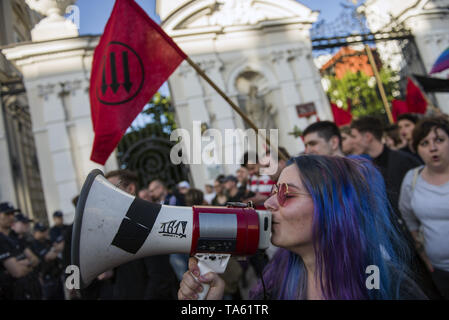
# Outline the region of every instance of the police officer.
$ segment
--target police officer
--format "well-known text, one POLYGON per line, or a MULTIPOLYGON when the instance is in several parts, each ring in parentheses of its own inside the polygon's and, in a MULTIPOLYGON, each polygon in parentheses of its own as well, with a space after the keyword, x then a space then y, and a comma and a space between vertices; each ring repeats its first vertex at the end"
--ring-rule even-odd
POLYGON ((17 241, 15 235, 11 236, 11 228, 14 222, 14 213, 21 210, 15 208, 8 202, 2 202, 0 205, 0 299, 14 299, 21 300, 40 299, 41 295, 40 288, 33 275, 33 262, 27 256, 19 241, 17 241))
POLYGON ((53 219, 54 225, 50 230, 50 239, 52 243, 58 243, 62 241, 64 241, 66 230, 67 232, 67 228, 68 227, 63 224, 63 214, 62 212, 58 210, 53 213, 53 219))
POLYGON ((49 231, 48 227, 40 223, 36 223, 34 227, 33 236, 34 239, 32 245, 33 252, 40 258, 40 268, 39 272, 43 291, 43 298, 46 300, 60 300, 64 299, 64 294, 61 276, 63 271, 61 258, 59 256, 63 249, 63 241, 52 243, 49 238, 49 231))

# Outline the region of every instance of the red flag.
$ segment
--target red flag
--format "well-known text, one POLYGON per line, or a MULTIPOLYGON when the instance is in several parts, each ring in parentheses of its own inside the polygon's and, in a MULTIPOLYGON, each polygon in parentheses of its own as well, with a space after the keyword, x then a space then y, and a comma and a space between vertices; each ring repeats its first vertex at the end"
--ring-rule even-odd
POLYGON ((347 111, 342 108, 339 108, 336 104, 332 103, 331 104, 332 112, 334 117, 334 121, 335 123, 338 127, 349 124, 352 120, 352 115, 350 112, 350 108, 349 110, 350 105, 348 103, 348 109, 347 111))
POLYGON ((408 79, 407 88, 406 101, 408 108, 408 112, 424 114, 426 112, 427 104, 427 103, 421 91, 420 90, 409 77, 408 79))
POLYGON ((105 28, 104 32, 94 53, 90 83, 90 98, 92 119, 95 137, 91 156, 91 160, 103 165, 117 145, 125 132, 135 118, 159 88, 186 57, 185 53, 172 40, 145 12, 134 0, 116 0, 113 10, 105 28))
POLYGON ((409 112, 408 110, 408 106, 406 102, 406 101, 394 99, 392 101, 392 115, 395 123, 397 121, 397 117, 401 114, 409 112))

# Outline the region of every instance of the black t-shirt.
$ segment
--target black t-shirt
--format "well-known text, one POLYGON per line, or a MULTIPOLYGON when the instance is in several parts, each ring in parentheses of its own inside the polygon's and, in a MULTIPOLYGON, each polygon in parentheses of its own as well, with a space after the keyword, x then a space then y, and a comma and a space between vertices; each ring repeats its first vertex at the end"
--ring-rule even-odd
POLYGON ((227 202, 242 202, 245 197, 245 191, 239 188, 235 196, 232 196, 228 195, 228 199, 227 202))
POLYGON ((424 165, 424 163, 420 156, 416 153, 411 150, 407 144, 406 146, 398 150, 404 152, 412 156, 422 165, 424 165))

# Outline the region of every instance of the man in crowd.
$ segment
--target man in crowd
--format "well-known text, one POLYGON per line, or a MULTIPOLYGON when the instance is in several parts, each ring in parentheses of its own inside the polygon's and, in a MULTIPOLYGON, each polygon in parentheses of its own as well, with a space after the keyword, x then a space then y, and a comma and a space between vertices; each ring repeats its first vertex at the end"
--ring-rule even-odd
POLYGON ((383 124, 378 118, 371 116, 365 116, 356 120, 351 123, 351 134, 354 139, 354 152, 357 154, 366 154, 370 156, 373 162, 379 169, 385 181, 387 196, 393 209, 393 214, 392 221, 404 237, 414 254, 413 261, 414 266, 420 279, 417 279, 421 287, 429 297, 435 296, 436 290, 429 273, 424 263, 415 249, 414 245, 414 241, 401 216, 398 208, 399 196, 401 185, 406 173, 411 169, 417 167, 420 163, 411 155, 404 152, 391 150, 381 142, 383 133, 383 124))
POLYGON ((342 151, 342 139, 340 131, 336 125, 336 124, 330 121, 320 121, 312 124, 307 127, 304 131, 303 135, 305 147, 305 154, 327 155, 332 156, 344 156, 344 153, 342 151))
MULTIPOLYGON (((273 154, 269 152, 267 152, 267 157, 270 164, 269 166, 275 166, 273 167, 277 169, 274 173, 270 174, 270 178, 273 182, 277 182, 281 173, 283 169, 287 166, 288 160, 285 160, 277 155, 277 153, 273 154)), ((287 159, 290 159, 290 155, 284 147, 281 146, 277 149, 285 155, 287 159)))
POLYGON ((251 196, 243 201, 244 202, 252 201, 256 209, 265 210, 264 202, 269 198, 274 181, 271 180, 269 176, 260 173, 260 168, 261 168, 257 153, 245 152, 243 159, 243 166, 247 169, 249 174, 248 185, 249 192, 251 192, 255 195, 249 195, 251 196))
MULTIPOLYGON (((168 255, 157 255, 135 260, 124 264, 114 269, 114 299, 132 299, 161 300, 176 299, 178 282, 170 264, 168 255)), ((105 176, 108 181, 129 194, 135 196, 138 189, 138 176, 129 170, 116 170, 108 173, 105 176)), ((164 192, 160 192, 157 198, 161 201, 165 199, 164 192)), ((153 189, 153 196, 155 194, 153 189)))
POLYGON ((148 187, 149 188, 150 196, 153 202, 161 204, 179 206, 183 205, 183 200, 178 197, 175 194, 169 193, 168 189, 166 185, 162 180, 156 179, 151 182, 148 187))
POLYGON ((418 115, 411 113, 405 113, 398 116, 397 121, 398 128, 401 139, 405 140, 406 145, 399 150, 407 153, 411 155, 421 163, 419 164, 424 164, 421 158, 416 152, 413 147, 413 141, 412 134, 415 127, 419 119, 418 115))
POLYGON ((151 202, 152 200, 151 196, 150 195, 149 189, 147 188, 142 188, 138 193, 138 197, 141 199, 151 202))
POLYGON ((65 234, 67 230, 67 226, 64 225, 63 220, 63 214, 62 212, 58 210, 53 213, 53 219, 54 225, 50 230, 50 239, 52 243, 57 242, 63 242, 65 237, 65 234))
POLYGON ((366 154, 370 156, 375 164, 378 166, 384 178, 386 185, 388 197, 396 213, 398 213, 398 203, 400 190, 402 181, 407 171, 415 167, 419 166, 420 163, 412 156, 404 152, 391 150, 382 143, 383 128, 383 124, 378 118, 371 116, 366 116, 358 119, 351 123, 351 134, 354 140, 354 152, 357 154, 366 154))
POLYGON ((214 191, 213 185, 209 184, 207 184, 205 185, 204 200, 208 203, 206 204, 211 204, 213 199, 215 198, 216 194, 214 191))
POLYGON ((180 181, 182 182, 178 183, 177 187, 180 194, 185 195, 188 191, 190 188, 190 184, 186 181, 180 181))
POLYGON ((37 281, 36 274, 33 270, 33 263, 21 247, 20 243, 11 236, 11 228, 14 222, 14 214, 20 210, 14 208, 9 202, 2 202, 0 205, 0 299, 13 300, 30 300, 41 299, 41 289, 37 281))
POLYGON ((49 238, 49 231, 48 227, 40 223, 35 223, 33 230, 33 235, 32 250, 40 258, 39 272, 42 283, 42 288, 43 298, 46 300, 64 300, 64 290, 61 276, 63 272, 62 261, 59 254, 63 251, 64 245, 63 241, 52 243, 49 238))
POLYGON ((224 180, 224 187, 226 191, 227 197, 227 201, 230 202, 242 202, 244 195, 245 195, 243 191, 238 188, 237 185, 238 181, 236 177, 232 175, 228 175, 224 180))
POLYGON ((351 135, 351 131, 350 126, 347 125, 345 126, 340 127, 341 137, 342 144, 341 145, 341 149, 342 151, 346 156, 354 154, 353 139, 351 135))

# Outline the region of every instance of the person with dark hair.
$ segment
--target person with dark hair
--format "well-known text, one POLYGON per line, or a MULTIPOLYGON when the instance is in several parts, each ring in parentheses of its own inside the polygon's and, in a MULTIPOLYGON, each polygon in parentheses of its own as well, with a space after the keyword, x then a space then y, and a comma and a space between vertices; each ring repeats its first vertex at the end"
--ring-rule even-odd
MULTIPOLYGON (((114 299, 151 300, 167 300, 176 298, 177 279, 169 260, 169 255, 157 255, 135 260, 119 266, 114 271, 114 299)), ((105 176, 108 181, 124 191, 134 196, 138 190, 138 176, 134 173, 128 170, 117 170, 107 173, 105 176)))
MULTIPOLYGON (((391 222, 385 188, 381 174, 374 167, 371 162, 361 157, 353 158, 306 155, 293 158, 292 163, 283 170, 265 206, 272 214, 272 232, 271 243, 281 247, 264 270, 261 280, 251 292, 251 299, 306 299, 310 300, 329 299, 426 299, 426 296, 415 283, 413 271, 408 267, 410 256, 409 249, 391 222), (377 285, 369 281, 369 271, 373 266, 377 273, 377 285)), ((192 257, 189 262, 189 272, 185 273, 178 292, 178 299, 196 299, 202 283, 208 283, 210 287, 206 299, 222 299, 224 284, 220 277, 212 272, 199 277, 197 281, 191 274, 200 275, 196 259, 192 257)))
POLYGON ((214 190, 216 194, 216 196, 212 200, 211 204, 214 206, 225 206, 228 201, 228 196, 227 198, 225 187, 224 189, 224 184, 225 176, 223 175, 218 175, 214 182, 214 190))
POLYGON ((242 201, 246 203, 250 201, 254 204, 255 208, 261 210, 265 210, 263 203, 268 197, 270 193, 271 188, 274 183, 267 174, 262 174, 260 160, 257 153, 253 152, 246 152, 243 157, 243 165, 248 171, 249 176, 247 184, 247 198, 242 201))
POLYGON ((61 252, 63 251, 64 245, 63 241, 57 242, 51 242, 49 235, 49 230, 48 226, 41 223, 35 223, 33 230, 33 236, 34 240, 32 243, 32 251, 40 258, 39 270, 42 286, 43 300, 63 300, 65 297, 63 283, 61 276, 63 272, 62 260, 60 257, 61 252))
POLYGON ((242 190, 237 187, 238 180, 235 176, 231 175, 228 175, 224 180, 224 188, 226 192, 227 196, 227 202, 242 202, 245 196, 245 194, 242 190))
POLYGON ((341 148, 343 153, 348 156, 353 154, 353 139, 351 135, 351 130, 349 125, 345 125, 347 126, 343 126, 340 128, 342 143, 341 148))
POLYGON ((53 216, 54 226, 50 228, 49 235, 50 235, 50 239, 52 243, 57 242, 62 242, 64 243, 65 234, 67 231, 67 227, 68 226, 64 225, 63 215, 62 211, 58 210, 53 213, 53 216))
POLYGON ((398 213, 398 206, 399 194, 402 181, 408 170, 419 166, 419 162, 412 156, 406 153, 399 151, 395 151, 390 149, 382 143, 383 129, 383 123, 377 117, 369 116, 365 116, 351 122, 351 134, 354 139, 354 150, 355 154, 366 154, 371 157, 375 165, 377 165, 384 178, 389 198, 395 213, 398 213))
POLYGON ((32 261, 34 255, 27 251, 28 245, 24 245, 13 233, 12 226, 14 223, 15 218, 14 214, 21 211, 15 208, 8 202, 1 202, 0 205, 0 300, 33 300, 42 298, 42 294, 41 289, 36 277, 36 263, 32 261))
POLYGON ((399 129, 396 123, 391 125, 389 125, 384 129, 383 140, 385 145, 392 150, 399 150, 405 146, 406 145, 406 141, 401 139, 401 138, 399 134, 399 129))
POLYGON ((270 154, 272 153, 268 151, 266 157, 268 159, 269 165, 270 166, 275 168, 275 171, 271 174, 270 175, 270 179, 275 183, 278 179, 280 174, 285 167, 286 167, 288 160, 291 157, 285 147, 279 146, 278 149, 281 152, 286 156, 287 160, 285 160, 277 155, 277 151, 273 154, 270 154))
POLYGON ((180 196, 170 192, 169 191, 166 184, 160 179, 155 179, 149 183, 148 187, 150 196, 153 202, 167 205, 180 206, 184 205, 184 200, 180 196))
POLYGON ((342 149, 342 139, 340 131, 334 122, 328 121, 320 121, 311 124, 304 130, 303 135, 305 147, 305 154, 327 155, 332 156, 344 156, 342 149))
POLYGON ((430 271, 435 284, 445 299, 449 299, 449 248, 448 244, 449 234, 449 121, 441 117, 425 118, 418 123, 413 132, 413 147, 424 161, 424 165, 409 171, 406 175, 402 184, 399 205, 402 215, 416 242, 418 250, 430 271))
POLYGON ((400 137, 407 143, 399 150, 410 154, 416 158, 421 164, 424 164, 422 160, 416 152, 413 146, 413 139, 412 134, 415 127, 419 120, 419 116, 417 114, 409 113, 405 113, 398 116, 397 121, 398 128, 400 137))
POLYGON ((191 188, 186 192, 185 197, 186 206, 203 205, 205 204, 204 198, 204 194, 201 190, 193 188, 191 188))
POLYGON ((392 220, 399 230, 413 252, 413 263, 420 277, 420 285, 427 294, 437 296, 431 277, 423 261, 414 247, 414 241, 412 236, 401 216, 399 209, 399 196, 402 182, 406 174, 409 170, 419 166, 419 162, 410 154, 400 151, 391 150, 381 142, 383 131, 383 124, 378 118, 371 116, 365 116, 356 120, 351 123, 351 134, 354 138, 354 143, 355 153, 360 155, 365 154, 372 158, 373 163, 378 167, 383 177, 385 182, 388 199, 392 207, 392 220))

